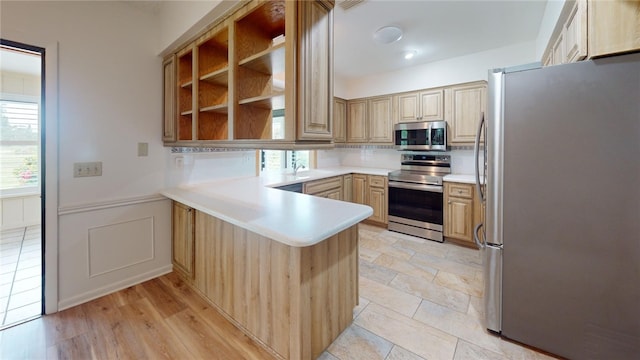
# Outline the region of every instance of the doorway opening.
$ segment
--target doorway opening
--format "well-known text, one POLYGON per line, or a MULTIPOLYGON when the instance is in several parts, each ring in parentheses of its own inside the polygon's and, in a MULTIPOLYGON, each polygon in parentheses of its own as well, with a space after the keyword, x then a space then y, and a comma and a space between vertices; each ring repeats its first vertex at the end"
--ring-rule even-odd
POLYGON ((44 171, 45 167, 43 154, 44 144, 44 49, 28 45, 0 39, 0 329, 15 325, 37 317, 43 314, 44 246, 44 171))

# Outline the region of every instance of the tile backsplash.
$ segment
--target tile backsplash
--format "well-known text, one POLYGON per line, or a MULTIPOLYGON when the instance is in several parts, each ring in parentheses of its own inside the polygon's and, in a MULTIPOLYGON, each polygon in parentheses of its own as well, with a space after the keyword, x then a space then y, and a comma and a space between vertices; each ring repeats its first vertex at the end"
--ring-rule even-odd
MULTIPOLYGON (((342 147, 330 150, 318 150, 318 167, 353 166, 359 167, 384 168, 392 170, 400 168, 400 160, 401 152, 391 148, 385 147, 363 146, 365 147, 342 147)), ((473 174, 475 167, 472 147, 468 148, 465 147, 445 152, 451 156, 452 174, 473 174)))
MULTIPOLYGON (((204 182, 222 178, 249 176, 255 175, 257 158, 255 150, 196 150, 189 148, 173 148, 167 158, 169 170, 166 181, 166 186, 177 186, 204 182)), ((399 169, 401 152, 389 147, 364 146, 360 147, 350 146, 327 150, 317 150, 318 168, 325 168, 343 166, 378 168, 393 170, 399 169)), ((445 153, 451 155, 452 174, 474 174, 474 165, 473 150, 463 149, 455 149, 445 153)))

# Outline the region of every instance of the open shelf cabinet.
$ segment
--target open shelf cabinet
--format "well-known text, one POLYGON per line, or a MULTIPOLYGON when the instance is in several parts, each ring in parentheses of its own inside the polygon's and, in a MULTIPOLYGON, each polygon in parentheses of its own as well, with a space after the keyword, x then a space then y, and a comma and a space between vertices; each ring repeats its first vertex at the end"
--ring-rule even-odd
POLYGON ((178 132, 178 141, 185 140, 193 140, 193 80, 193 57, 194 49, 192 45, 179 52, 177 56, 177 61, 178 109, 178 124, 177 128, 178 132))
POLYGON ((228 116, 229 98, 228 94, 229 74, 229 29, 225 27, 221 29, 215 29, 204 36, 198 43, 198 105, 197 140, 228 140, 228 116))
POLYGON ((258 144, 261 148, 296 146, 302 141, 312 147, 332 147, 333 81, 332 57, 333 1, 317 0, 312 1, 252 0, 237 8, 176 54, 177 122, 178 134, 176 143, 188 146, 203 145, 232 147, 258 144))
POLYGON ((268 1, 260 4, 245 16, 235 20, 235 53, 237 61, 236 66, 235 78, 237 101, 235 110, 237 114, 234 131, 236 139, 254 139, 269 140, 279 137, 273 130, 273 110, 285 110, 285 76, 286 66, 285 62, 286 52, 285 42, 286 22, 286 8, 294 3, 282 1, 268 1))

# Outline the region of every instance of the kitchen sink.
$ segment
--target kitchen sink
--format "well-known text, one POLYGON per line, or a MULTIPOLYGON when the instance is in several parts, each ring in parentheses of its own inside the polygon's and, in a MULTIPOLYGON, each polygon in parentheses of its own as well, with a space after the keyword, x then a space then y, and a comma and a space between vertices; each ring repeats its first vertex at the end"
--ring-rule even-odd
POLYGON ((303 183, 299 182, 301 183, 297 183, 279 186, 273 188, 283 190, 294 192, 301 193, 303 192, 303 183))

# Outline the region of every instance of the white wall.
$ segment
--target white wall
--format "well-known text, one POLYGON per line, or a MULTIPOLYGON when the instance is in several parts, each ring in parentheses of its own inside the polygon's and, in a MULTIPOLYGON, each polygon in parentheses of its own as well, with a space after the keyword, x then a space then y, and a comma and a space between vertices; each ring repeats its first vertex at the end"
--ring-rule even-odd
MULTIPOLYGON (((509 46, 404 69, 403 70, 369 76, 350 81, 336 80, 335 96, 351 99, 435 87, 480 80, 487 80, 488 70, 495 68, 513 66, 538 61, 536 57, 536 42, 532 41, 509 46)), ((397 150, 366 148, 343 148, 320 152, 318 156, 319 167, 329 167, 338 165, 371 167, 397 169, 400 165, 400 156, 397 150)), ((456 149, 448 152, 451 156, 453 174, 470 174, 474 173, 473 151, 456 149)))
POLYGON ((248 151, 227 151, 203 153, 179 153, 171 154, 167 161, 168 174, 167 179, 167 187, 173 187, 201 183, 223 178, 247 176, 253 176, 256 172, 256 150, 250 150, 248 151))
MULTIPOLYGON (((401 152, 393 149, 377 149, 373 147, 363 148, 340 148, 329 150, 319 150, 317 158, 318 160, 318 168, 328 168, 342 166, 349 166, 375 168, 394 170, 400 169, 401 163, 401 152)), ((445 153, 451 156, 451 174, 473 174, 475 170, 475 166, 473 154, 473 150, 468 150, 456 149, 445 153)))
POLYGON ((414 90, 435 87, 480 80, 487 80, 488 69, 518 65, 537 61, 535 51, 535 41, 532 41, 463 56, 407 68, 397 71, 374 75, 349 81, 336 82, 336 84, 343 84, 344 88, 335 89, 336 96, 351 99, 414 90))
POLYGON ((58 179, 46 179, 58 183, 58 208, 46 208, 48 213, 58 211, 58 232, 45 234, 47 244, 57 243, 59 270, 57 281, 59 307, 63 308, 160 274, 170 270, 170 202, 156 195, 165 183, 166 165, 169 149, 163 147, 161 140, 161 59, 157 57, 160 29, 158 16, 122 2, 39 2, 3 1, 0 22, 0 31, 5 39, 42 47, 58 43, 57 58, 44 61, 57 62, 57 73, 44 76, 57 78, 57 89, 46 89, 51 101, 57 97, 58 164, 47 163, 48 167, 57 165, 58 179), (102 177, 72 178, 73 162, 103 161, 102 177), (149 157, 137 157, 137 142, 148 142, 149 157), (96 261, 105 272, 90 272, 96 261), (110 251, 90 252, 88 246, 98 249, 110 251), (131 222, 134 226, 122 225, 131 222))
POLYGON ((544 52, 555 27, 565 2, 565 0, 547 0, 547 2, 544 13, 536 40, 536 59, 541 60, 544 52))
POLYGON ((195 1, 185 0, 183 1, 163 1, 159 3, 160 31, 160 41, 158 53, 165 55, 191 38, 223 14, 229 9, 237 5, 241 1, 237 0, 217 0, 205 1, 199 0, 195 1))
MULTIPOLYGON (((181 169, 174 164, 176 156, 161 144, 161 60, 158 56, 190 37, 227 8, 236 5, 237 1, 173 1, 161 3, 155 13, 121 2, 28 2, 3 0, 0 16, 0 32, 5 39, 43 47, 58 43, 57 80, 59 151, 57 169, 59 214, 57 234, 46 234, 49 239, 57 236, 59 269, 58 284, 58 305, 64 308, 158 275, 170 270, 170 202, 155 195, 165 186, 205 181, 210 178, 249 175, 255 171, 255 158, 243 152, 192 154, 181 169), (103 177, 72 178, 73 162, 103 161, 103 177), (149 143, 149 157, 136 157, 137 142, 149 143)), ((335 95, 348 99, 484 79, 489 68, 520 64, 536 60, 536 42, 531 42, 493 50, 345 83, 337 79, 335 95)), ((342 149, 343 154, 326 156, 327 163, 340 161, 347 165, 395 168, 398 152, 386 149, 342 149)))
POLYGON ((341 165, 346 166, 366 167, 375 168, 389 169, 391 170, 400 168, 400 152, 394 149, 387 149, 365 148, 357 149, 347 148, 337 149, 341 154, 341 165))

